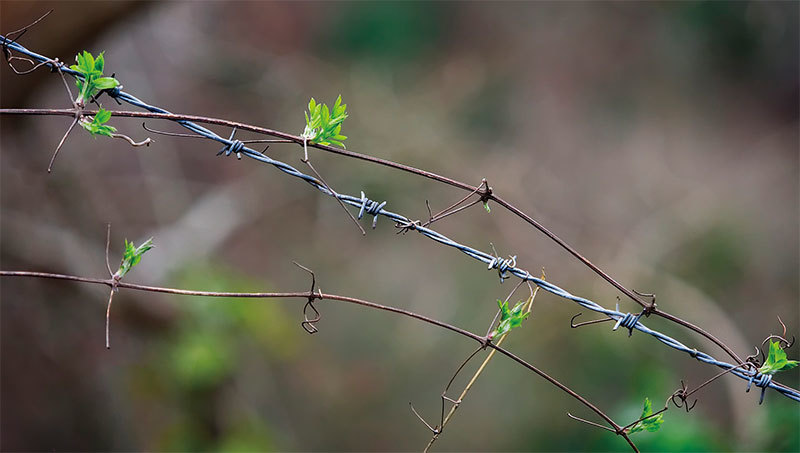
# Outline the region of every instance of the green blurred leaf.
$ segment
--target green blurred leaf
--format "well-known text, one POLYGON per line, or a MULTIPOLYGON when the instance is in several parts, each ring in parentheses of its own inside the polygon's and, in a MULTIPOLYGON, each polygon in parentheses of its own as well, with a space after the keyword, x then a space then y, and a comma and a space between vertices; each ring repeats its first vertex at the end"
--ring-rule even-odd
POLYGON ((186 330, 176 342, 172 351, 172 371, 180 384, 196 388, 207 388, 218 384, 232 372, 235 361, 235 351, 224 337, 216 335, 208 335, 204 332, 196 330, 186 330))

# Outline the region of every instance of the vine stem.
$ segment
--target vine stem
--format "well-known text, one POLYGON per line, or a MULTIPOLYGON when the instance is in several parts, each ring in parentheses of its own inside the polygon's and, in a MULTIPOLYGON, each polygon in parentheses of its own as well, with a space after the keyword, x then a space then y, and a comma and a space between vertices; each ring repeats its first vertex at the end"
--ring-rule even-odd
POLYGON ((26 277, 65 280, 116 287, 141 291, 189 296, 240 298, 313 298, 321 300, 334 300, 398 314, 454 332, 471 339, 504 355, 543 378, 575 399, 594 412, 614 428, 614 432, 623 437, 635 452, 639 451, 619 425, 601 410, 576 392, 523 359, 503 348, 490 342, 486 336, 482 336, 448 323, 431 318, 417 313, 352 297, 311 291, 295 292, 217 292, 190 290, 142 285, 119 281, 115 282, 113 278, 104 279, 43 272, 25 271, 0 271, 0 276, 7 277, 26 277))
MULTIPOLYGON (((310 146, 325 151, 393 168, 434 180, 467 191, 480 193, 482 197, 493 201, 540 231, 629 298, 645 309, 648 314, 653 314, 671 321, 693 331, 717 345, 739 365, 743 364, 742 360, 730 347, 710 333, 700 327, 667 312, 657 309, 654 303, 646 303, 634 292, 628 289, 578 252, 564 240, 534 219, 509 202, 496 195, 487 187, 484 192, 480 192, 480 186, 475 186, 431 172, 388 160, 355 152, 320 144, 308 143, 303 137, 267 128, 222 119, 203 116, 130 111, 112 111, 112 116, 161 119, 173 121, 188 121, 225 126, 245 130, 283 139, 304 146, 310 146)), ((23 115, 57 115, 72 116, 76 114, 75 109, 14 109, 2 108, 0 114, 23 115)), ((96 111, 85 110, 82 114, 95 115, 96 111)))

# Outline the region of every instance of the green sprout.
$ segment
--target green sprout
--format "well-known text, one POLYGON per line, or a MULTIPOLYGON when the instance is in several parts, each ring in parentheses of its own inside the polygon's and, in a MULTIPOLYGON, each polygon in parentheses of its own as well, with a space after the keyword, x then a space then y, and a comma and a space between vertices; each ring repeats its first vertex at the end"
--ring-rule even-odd
POLYGON ((520 301, 511 309, 509 309, 507 301, 502 301, 498 299, 498 304, 501 314, 500 322, 497 328, 490 336, 492 338, 498 337, 521 325, 522 322, 530 315, 530 311, 522 311, 527 301, 520 301))
POLYGON ((332 144, 346 148, 343 142, 348 137, 340 134, 343 121, 348 117, 346 110, 346 104, 342 104, 341 94, 339 95, 331 111, 326 104, 317 104, 313 97, 308 103, 308 112, 305 112, 306 126, 302 136, 310 142, 323 145, 330 145, 332 144))
POLYGON ((152 237, 138 247, 135 247, 134 242, 129 242, 125 238, 125 251, 119 269, 115 274, 115 278, 120 279, 135 266, 139 263, 143 254, 154 247, 152 237))
POLYGON ((645 398, 642 414, 639 421, 627 430, 628 434, 632 434, 644 431, 654 432, 659 430, 663 422, 663 414, 660 414, 653 416, 652 406, 649 398, 645 398))
POLYGON ((489 203, 485 201, 484 200, 483 205, 487 213, 491 213, 491 210, 488 204, 489 203))
POLYGON ((798 366, 798 361, 792 360, 788 360, 785 351, 780 346, 780 342, 770 341, 769 353, 764 364, 760 367, 758 371, 763 374, 772 375, 777 372, 791 369, 798 366))
POLYGON ((84 51, 76 56, 77 65, 71 65, 70 69, 79 72, 83 77, 83 81, 79 78, 75 80, 79 90, 79 94, 76 101, 82 105, 89 101, 95 95, 100 91, 114 88, 120 85, 119 81, 112 77, 103 77, 104 63, 103 51, 95 58, 88 51, 84 51))
POLYGON ((111 117, 111 112, 100 108, 93 118, 91 122, 87 121, 81 121, 80 123, 83 128, 90 132, 93 136, 102 135, 112 137, 114 132, 116 132, 116 128, 105 124, 111 117))

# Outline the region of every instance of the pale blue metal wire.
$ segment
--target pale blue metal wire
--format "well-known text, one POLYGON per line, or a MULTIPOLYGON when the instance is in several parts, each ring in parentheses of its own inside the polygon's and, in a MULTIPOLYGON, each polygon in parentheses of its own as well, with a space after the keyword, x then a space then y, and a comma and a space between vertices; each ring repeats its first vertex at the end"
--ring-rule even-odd
MULTIPOLYGON (((337 197, 343 202, 359 209, 358 218, 366 214, 373 215, 372 227, 375 228, 378 217, 383 216, 396 222, 398 226, 415 230, 421 234, 437 242, 457 249, 472 258, 487 264, 489 269, 497 269, 501 282, 511 274, 521 279, 532 282, 544 290, 562 298, 570 300, 585 308, 604 315, 617 321, 612 330, 617 330, 620 326, 629 330, 629 334, 636 330, 652 336, 665 345, 687 354, 701 362, 727 370, 747 382, 747 392, 753 384, 762 389, 761 402, 767 388, 771 388, 791 399, 800 402, 800 392, 773 381, 772 375, 766 375, 725 362, 717 360, 707 353, 689 347, 669 336, 649 328, 640 322, 642 312, 638 315, 607 309, 593 301, 573 294, 547 281, 534 277, 526 270, 516 267, 516 256, 504 259, 456 242, 440 233, 420 225, 404 216, 384 209, 387 201, 379 202, 368 199, 362 191, 360 197, 331 192, 322 182, 311 176, 301 172, 289 164, 271 158, 258 151, 245 146, 241 141, 233 139, 233 133, 227 139, 202 126, 187 120, 175 120, 179 124, 200 135, 223 144, 223 148, 218 154, 236 154, 239 158, 243 155, 263 163, 272 165, 287 174, 302 179, 326 195, 337 197)), ((118 89, 106 91, 113 98, 155 113, 171 114, 167 110, 147 104, 134 96, 118 89)), ((7 47, 40 62, 51 62, 46 65, 54 68, 53 60, 31 51, 1 35, 0 44, 7 43, 7 47)), ((81 78, 81 74, 61 64, 61 72, 81 78)))

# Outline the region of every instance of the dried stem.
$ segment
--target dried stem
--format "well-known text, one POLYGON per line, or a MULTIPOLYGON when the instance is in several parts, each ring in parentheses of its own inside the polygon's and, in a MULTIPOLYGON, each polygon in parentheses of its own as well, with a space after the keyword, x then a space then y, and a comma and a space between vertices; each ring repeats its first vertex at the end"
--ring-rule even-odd
POLYGON ((300 160, 307 165, 327 190, 330 191, 333 196, 337 201, 342 208, 360 231, 363 237, 367 235, 365 231, 358 221, 344 204, 337 193, 330 187, 321 175, 313 166, 308 158, 306 144, 304 139, 304 158, 300 160))
POLYGON ((66 139, 79 121, 79 116, 76 116, 67 130, 60 141, 53 154, 49 163, 47 170, 48 173, 51 173, 54 162, 58 154, 66 139))
MULTIPOLYGON (((496 353, 496 350, 492 349, 477 370, 473 375, 458 398, 457 403, 452 406, 447 415, 443 418, 439 432, 434 434, 423 451, 427 453, 441 434, 444 428, 453 416, 460 405, 478 378, 496 353)), ((537 293, 540 287, 537 287, 531 290, 531 294, 526 302, 526 307, 523 307, 529 314, 531 310, 537 293)), ((498 347, 503 343, 508 334, 508 332, 499 337, 495 344, 498 347)), ((519 286, 518 284, 505 300, 509 300, 519 286)), ((445 390, 449 389, 450 385, 455 378, 455 374, 445 390)), ((482 347, 467 359, 467 361, 472 358, 482 347)), ((457 370, 456 374, 461 370, 466 363, 466 362, 457 370)))

